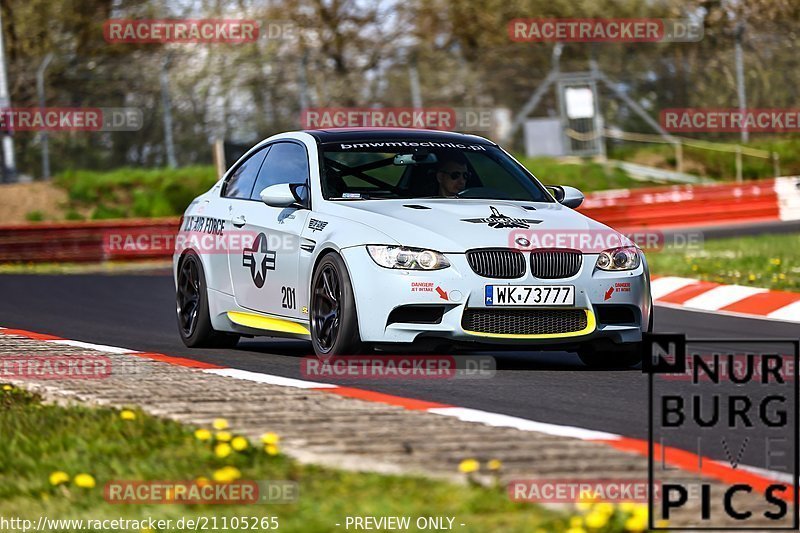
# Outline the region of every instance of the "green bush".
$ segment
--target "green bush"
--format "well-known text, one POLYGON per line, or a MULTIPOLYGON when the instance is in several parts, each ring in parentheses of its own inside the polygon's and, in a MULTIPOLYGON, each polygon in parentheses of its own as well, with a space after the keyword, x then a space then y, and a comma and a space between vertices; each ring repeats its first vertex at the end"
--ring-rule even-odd
POLYGON ((55 183, 66 190, 68 194, 70 211, 75 212, 79 208, 92 208, 91 218, 96 219, 135 217, 157 217, 181 215, 193 198, 210 188, 217 179, 214 168, 210 166, 196 166, 176 169, 150 169, 122 168, 109 172, 81 171, 69 171, 55 177, 55 183))
POLYGON ((34 210, 26 213, 25 217, 27 221, 34 222, 40 222, 44 220, 44 213, 39 210, 34 210))

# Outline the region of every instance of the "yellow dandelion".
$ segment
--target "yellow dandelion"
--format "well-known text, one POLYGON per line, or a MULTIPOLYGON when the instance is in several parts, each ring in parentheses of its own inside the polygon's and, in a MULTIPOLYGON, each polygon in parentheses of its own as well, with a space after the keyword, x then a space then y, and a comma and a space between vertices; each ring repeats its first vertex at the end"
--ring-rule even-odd
POLYGON ((204 476, 200 476, 195 479, 195 484, 200 487, 206 486, 210 484, 210 480, 206 477, 204 476))
POLYGON ((571 529, 572 528, 580 528, 583 526, 584 522, 583 523, 583 518, 579 516, 575 516, 575 517, 570 518, 569 524, 571 529))
POLYGON ((779 279, 784 280, 786 279, 786 275, 785 273, 781 273, 778 275, 779 279))
POLYGON ((260 439, 263 444, 268 444, 276 445, 280 442, 280 438, 276 433, 268 432, 261 435, 260 439))
POLYGON ((217 482, 226 483, 234 481, 240 478, 241 474, 239 470, 232 466, 227 466, 222 468, 215 471, 212 475, 213 480, 217 482))
POLYGON ((231 441, 232 437, 231 433, 227 431, 218 431, 215 436, 216 440, 222 442, 227 442, 231 441))
POLYGON ((135 412, 131 410, 122 410, 120 413, 120 417, 122 420, 131 421, 135 420, 137 418, 135 412))
POLYGON ((699 269, 698 265, 694 264, 696 265, 692 265, 691 269, 693 270, 691 271, 698 271, 699 269))
POLYGON ((194 432, 194 434, 195 438, 201 441, 207 441, 211 439, 212 435, 210 431, 206 429, 202 428, 198 429, 194 432))
POLYGON ((69 482, 69 475, 62 471, 54 471, 49 476, 49 481, 51 485, 56 486, 69 482))
POLYGON ((231 444, 232 448, 237 451, 242 451, 248 448, 249 444, 248 440, 246 438, 239 436, 232 439, 231 444))
POLYGON ((589 502, 584 501, 580 501, 575 504, 576 509, 579 511, 584 512, 588 511, 592 508, 592 504, 589 502))
POLYGON ((492 459, 488 461, 487 466, 489 470, 494 471, 500 470, 502 467, 502 462, 498 459, 492 459))
POLYGON ((781 259, 779 258, 772 258, 770 261, 771 264, 777 266, 781 264, 781 259))
POLYGON ((6 384, 7 385, 3 385, 3 390, 6 391, 12 391, 13 389, 14 388, 10 385, 6 384))
POLYGON ((269 444, 265 445, 264 450, 267 454, 271 456, 275 456, 279 454, 279 449, 277 445, 272 444, 269 444))
POLYGON ((229 425, 226 419, 222 418, 218 418, 213 421, 212 425, 214 429, 218 430, 222 430, 226 429, 230 426, 229 425))
POLYGON ((224 458, 230 455, 232 450, 230 445, 224 442, 216 445, 214 449, 215 455, 219 458, 224 458))
POLYGON ((748 275, 748 280, 751 281, 755 281, 756 279, 756 278, 755 274, 752 274, 752 273, 748 275))
POLYGON ((591 529, 599 529, 604 527, 608 523, 610 515, 595 510, 586 515, 585 520, 586 526, 591 529))
POLYGON ((89 489, 93 488, 97 485, 94 477, 89 474, 82 473, 75 476, 74 480, 74 484, 79 487, 89 489))
POLYGON ((648 524, 647 519, 642 519, 641 517, 633 516, 625 520, 625 527, 627 531, 634 532, 641 532, 647 529, 648 524))
POLYGON ((586 533, 585 529, 581 527, 572 527, 568 529, 567 529, 565 533, 586 533))
POLYGON ((633 517, 643 518, 646 522, 649 515, 649 510, 647 505, 643 504, 637 504, 633 511, 633 517))
POLYGON ((627 513, 632 513, 636 508, 636 504, 632 502, 622 502, 619 504, 619 508, 622 512, 627 513))
POLYGON ((593 511, 609 516, 613 514, 615 510, 615 508, 613 504, 606 502, 602 502, 596 504, 593 509, 593 511))
POLYGON ((474 472, 479 470, 481 464, 477 460, 473 459, 466 459, 461 461, 458 467, 458 470, 463 473, 469 473, 474 472))

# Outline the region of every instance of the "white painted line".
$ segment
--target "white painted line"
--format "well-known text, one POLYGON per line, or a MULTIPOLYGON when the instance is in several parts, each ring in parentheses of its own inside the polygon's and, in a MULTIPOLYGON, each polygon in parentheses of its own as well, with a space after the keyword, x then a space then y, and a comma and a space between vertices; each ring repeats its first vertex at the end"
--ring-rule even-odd
POLYGON ((688 278, 674 277, 669 276, 667 277, 661 277, 651 281, 651 293, 654 300, 661 298, 684 287, 698 283, 698 280, 688 278))
POLYGON ((481 423, 495 427, 509 427, 524 431, 538 432, 556 436, 569 437, 584 440, 619 440, 619 436, 614 434, 575 427, 538 422, 507 415, 493 413, 475 409, 456 407, 448 407, 446 408, 436 408, 428 409, 427 412, 433 413, 445 416, 451 416, 463 421, 481 423))
MULTIPOLYGON (((738 468, 751 472, 769 479, 786 483, 793 483, 793 475, 785 472, 774 471, 752 466, 739 464, 738 468)), ((725 466, 729 466, 729 465, 721 461, 713 461, 725 466)))
POLYGON ((796 322, 800 322, 800 301, 796 301, 781 308, 771 312, 766 316, 770 318, 786 320, 796 322))
POLYGON ((44 342, 53 343, 94 350, 115 354, 120 354, 141 353, 135 350, 119 347, 104 345, 72 340, 63 339, 59 340, 49 340, 44 342))
POLYGON ((699 295, 684 302, 683 306, 692 308, 708 310, 716 310, 753 295, 765 292, 767 292, 767 289, 734 285, 721 285, 699 295))
POLYGON ((232 378, 282 386, 307 389, 322 389, 337 388, 337 385, 317 382, 307 381, 267 374, 248 371, 231 368, 225 368, 221 369, 206 369, 201 372, 232 378))

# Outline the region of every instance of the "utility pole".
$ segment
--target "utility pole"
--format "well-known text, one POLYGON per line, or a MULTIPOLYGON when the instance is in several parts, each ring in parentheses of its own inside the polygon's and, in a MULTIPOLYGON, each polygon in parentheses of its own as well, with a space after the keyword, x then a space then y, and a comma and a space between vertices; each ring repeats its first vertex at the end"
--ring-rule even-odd
POLYGON ((416 55, 415 53, 411 55, 408 68, 409 72, 409 78, 411 93, 412 107, 416 109, 421 109, 423 105, 422 99, 420 82, 416 59, 416 55))
MULTIPOLYGON (((736 27, 735 34, 735 61, 739 110, 742 114, 747 110, 744 74, 743 59, 742 43, 745 26, 744 22, 739 22, 736 27)), ((749 139, 749 133, 747 128, 746 121, 742 121, 741 138, 741 143, 748 143, 749 139)))
MULTIPOLYGON (((44 89, 44 73, 53 58, 53 53, 48 53, 38 67, 36 75, 36 82, 39 107, 43 114, 46 106, 46 101, 44 89)), ((42 178, 46 180, 50 178, 51 174, 49 154, 49 139, 47 130, 43 129, 40 133, 40 137, 42 146, 42 178)))
POLYGON ((300 59, 298 67, 299 96, 300 100, 299 103, 301 112, 309 107, 308 88, 306 75, 307 61, 308 61, 307 52, 304 52, 300 59))
POLYGON ((171 104, 169 93, 169 81, 168 72, 171 61, 171 56, 169 52, 162 62, 160 76, 161 94, 162 98, 165 145, 168 166, 172 168, 177 168, 177 163, 173 139, 172 123, 171 104))
MULTIPOLYGON (((2 173, 0 180, 10 182, 15 180, 16 172, 14 154, 13 140, 10 129, 4 130, 0 121, 0 136, 2 138, 2 173)), ((0 9, 0 109, 10 108, 10 99, 9 95, 5 51, 3 26, 2 15, 2 9, 0 9)))

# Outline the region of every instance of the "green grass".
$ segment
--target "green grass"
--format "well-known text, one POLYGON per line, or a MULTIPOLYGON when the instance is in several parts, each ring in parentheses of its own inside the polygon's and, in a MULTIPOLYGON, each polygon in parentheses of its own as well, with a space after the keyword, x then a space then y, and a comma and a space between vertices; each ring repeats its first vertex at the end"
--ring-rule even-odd
POLYGON ((562 161, 552 158, 541 157, 533 158, 522 157, 517 159, 540 180, 547 185, 567 185, 575 187, 584 192, 612 189, 641 187, 659 185, 652 182, 636 180, 623 171, 612 166, 586 160, 579 160, 575 163, 562 161))
MULTIPOLYGON (((734 180, 736 176, 734 153, 723 152, 684 146, 684 163, 687 172, 704 176, 718 180, 734 180)), ((675 150, 670 144, 630 143, 618 144, 608 143, 609 157, 634 162, 640 159, 651 162, 660 159, 662 164, 657 165, 671 170, 675 170, 675 150)), ((800 174, 800 138, 792 137, 771 138, 767 137, 755 137, 745 146, 778 153, 780 164, 780 175, 787 176, 800 174)), ((742 160, 742 172, 744 179, 760 179, 774 177, 773 159, 766 159, 743 155, 742 160)), ((738 143, 737 137, 713 142, 734 145, 738 143)))
POLYGON ((212 444, 196 440, 192 428, 170 421, 154 418, 137 411, 135 420, 123 420, 118 411, 106 408, 66 407, 41 403, 37 397, 16 388, 0 392, 0 516, 31 518, 111 519, 120 517, 128 519, 198 517, 249 517, 278 516, 281 531, 330 531, 347 516, 455 516, 459 531, 564 531, 567 517, 534 505, 511 502, 502 488, 485 488, 470 484, 459 485, 416 477, 355 473, 299 464, 282 455, 271 456, 255 446, 222 459, 215 456, 212 444), (226 465, 236 466, 245 480, 292 480, 300 483, 297 503, 244 505, 111 505, 103 499, 104 483, 114 480, 193 480, 201 476, 211 478, 214 471, 226 465), (96 479, 95 488, 79 488, 74 481, 78 473, 88 473, 96 479), (72 478, 69 483, 52 487, 48 477, 54 471, 64 471, 72 478))
POLYGON ((110 172, 78 171, 70 171, 55 177, 55 183, 66 190, 69 198, 68 213, 73 213, 72 218, 80 218, 79 211, 89 209, 91 219, 98 219, 137 217, 154 217, 180 215, 196 196, 209 189, 217 179, 215 169, 210 166, 195 166, 176 169, 153 169, 121 168, 110 172))
POLYGON ((673 250, 669 249, 659 252, 648 252, 647 257, 651 272, 656 275, 670 275, 690 277, 726 284, 736 284, 780 290, 800 291, 800 234, 765 235, 708 240, 699 250, 673 250))

